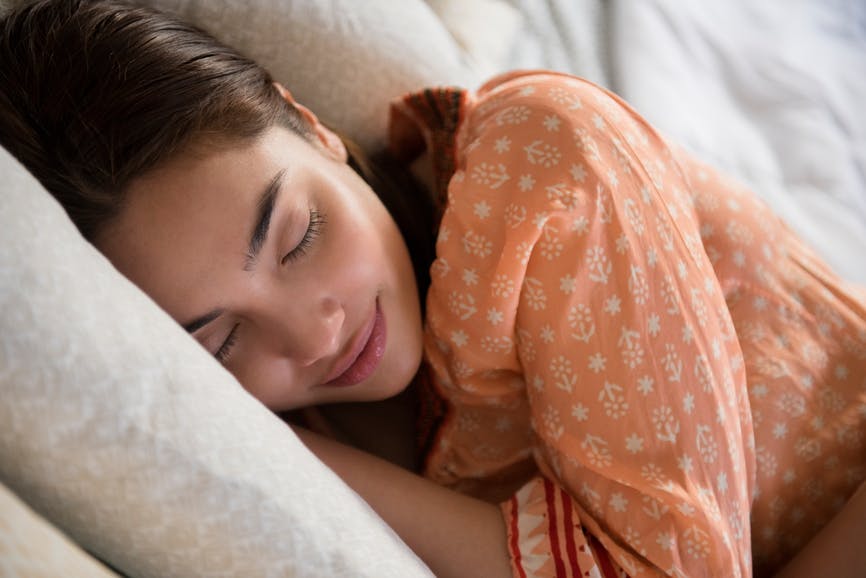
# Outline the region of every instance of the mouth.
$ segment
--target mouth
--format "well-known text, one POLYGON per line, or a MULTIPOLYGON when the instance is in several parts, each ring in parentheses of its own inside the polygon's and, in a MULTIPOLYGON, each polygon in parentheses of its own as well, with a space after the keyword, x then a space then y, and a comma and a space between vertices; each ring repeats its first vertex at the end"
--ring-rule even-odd
POLYGON ((374 311, 346 353, 340 358, 322 386, 329 387, 345 387, 357 384, 368 378, 375 371, 383 357, 387 340, 385 320, 378 299, 376 299, 374 311))

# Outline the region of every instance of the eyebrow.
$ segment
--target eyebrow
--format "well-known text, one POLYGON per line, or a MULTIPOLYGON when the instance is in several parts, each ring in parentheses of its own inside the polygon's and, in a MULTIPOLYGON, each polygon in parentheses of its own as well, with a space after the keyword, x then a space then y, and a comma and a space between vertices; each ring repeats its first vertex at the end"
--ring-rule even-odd
POLYGON ((275 204, 285 172, 285 170, 281 170, 273 177, 259 198, 257 215, 248 244, 248 248, 245 260, 244 270, 250 270, 267 238, 269 230, 272 215, 275 204))
POLYGON ((223 309, 215 309, 183 325, 183 328, 189 333, 194 333, 217 318, 223 313, 223 309))
MULTIPOLYGON (((250 270, 267 238, 272 214, 285 171, 285 169, 280 171, 272 178, 259 198, 257 215, 249 241, 244 266, 244 270, 250 270)), ((193 333, 215 320, 223 313, 224 309, 215 309, 181 326, 189 333, 193 333)))

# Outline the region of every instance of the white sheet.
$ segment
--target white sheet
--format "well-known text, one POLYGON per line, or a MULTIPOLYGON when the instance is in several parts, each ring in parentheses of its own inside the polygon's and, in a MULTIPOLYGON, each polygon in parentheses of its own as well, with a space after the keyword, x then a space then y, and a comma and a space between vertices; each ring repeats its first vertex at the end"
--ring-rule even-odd
POLYGON ((524 23, 516 35, 500 40, 511 45, 510 58, 502 68, 546 67, 581 75, 614 89, 667 134, 724 171, 746 182, 797 230, 842 276, 866 285, 866 85, 866 2, 859 0, 728 0, 721 2, 701 0, 497 0, 521 12, 524 23))
POLYGON ((732 0, 725 2, 662 0, 613 0, 610 6, 612 85, 636 108, 675 139, 724 170, 746 181, 822 254, 840 274, 859 283, 866 283, 866 20, 866 3, 846 0, 732 0))

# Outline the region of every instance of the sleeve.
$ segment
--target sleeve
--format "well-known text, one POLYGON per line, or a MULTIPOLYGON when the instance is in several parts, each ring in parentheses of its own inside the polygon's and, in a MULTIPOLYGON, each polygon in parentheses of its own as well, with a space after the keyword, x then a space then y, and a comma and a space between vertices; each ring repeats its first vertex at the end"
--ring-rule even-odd
POLYGON ((627 575, 750 576, 749 508, 754 475, 753 436, 741 353, 719 283, 702 248, 699 228, 685 181, 664 142, 640 117, 614 96, 582 80, 548 73, 513 77, 481 92, 460 133, 458 164, 440 234, 427 308, 428 356, 451 410, 442 430, 432 476, 461 489, 501 484, 518 465, 530 459, 542 473, 502 502, 515 576, 627 575))

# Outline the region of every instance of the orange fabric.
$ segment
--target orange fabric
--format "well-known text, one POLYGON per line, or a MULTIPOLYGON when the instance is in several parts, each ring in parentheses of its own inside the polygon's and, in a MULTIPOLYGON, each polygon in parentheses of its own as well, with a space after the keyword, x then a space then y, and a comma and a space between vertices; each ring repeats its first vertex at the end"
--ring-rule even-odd
POLYGON ((669 145, 645 121, 618 98, 585 81, 553 73, 523 73, 493 79, 475 95, 463 94, 454 154, 456 163, 440 228, 427 303, 426 354, 447 409, 424 473, 437 482, 503 503, 515 576, 652 576, 751 576, 753 552, 757 574, 775 567, 804 544, 866 476, 866 307, 751 193, 669 145))

